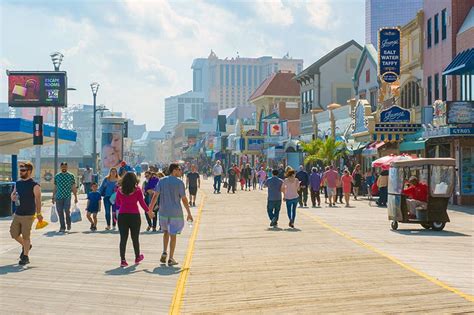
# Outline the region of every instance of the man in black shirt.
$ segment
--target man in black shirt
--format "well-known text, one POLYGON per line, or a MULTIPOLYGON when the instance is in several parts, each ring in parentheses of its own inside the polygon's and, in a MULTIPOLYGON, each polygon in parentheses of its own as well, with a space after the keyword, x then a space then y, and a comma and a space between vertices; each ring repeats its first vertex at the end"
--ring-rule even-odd
POLYGON ((39 222, 43 220, 41 213, 41 190, 39 184, 34 181, 31 177, 33 169, 33 165, 29 162, 22 162, 19 166, 20 180, 16 182, 15 187, 11 195, 11 199, 16 205, 16 209, 10 228, 11 237, 17 241, 22 247, 19 264, 21 265, 25 265, 29 263, 29 252, 32 246, 30 241, 31 229, 34 219, 34 215, 36 214, 39 222))
POLYGON ((235 194, 236 188, 236 183, 237 179, 236 176, 237 174, 235 170, 236 165, 234 164, 232 164, 230 168, 229 168, 227 172, 228 178, 228 186, 227 193, 229 193, 231 189, 234 194, 235 194))
POLYGON ((200 178, 199 174, 195 165, 193 164, 191 167, 191 172, 187 173, 186 183, 186 187, 189 188, 190 200, 190 206, 196 206, 195 204, 197 192, 198 188, 200 188, 200 178))
POLYGON ((300 165, 300 170, 296 173, 296 177, 300 182, 300 187, 298 191, 299 199, 299 203, 300 207, 307 207, 308 194, 309 176, 307 172, 305 170, 303 165, 300 165))

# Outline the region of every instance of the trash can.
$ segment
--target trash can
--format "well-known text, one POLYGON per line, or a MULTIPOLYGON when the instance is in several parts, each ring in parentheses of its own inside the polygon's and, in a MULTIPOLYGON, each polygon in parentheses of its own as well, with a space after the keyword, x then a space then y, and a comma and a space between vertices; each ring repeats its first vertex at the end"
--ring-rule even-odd
POLYGON ((14 184, 13 182, 0 182, 0 217, 7 217, 12 215, 12 209, 11 194, 13 190, 14 184))

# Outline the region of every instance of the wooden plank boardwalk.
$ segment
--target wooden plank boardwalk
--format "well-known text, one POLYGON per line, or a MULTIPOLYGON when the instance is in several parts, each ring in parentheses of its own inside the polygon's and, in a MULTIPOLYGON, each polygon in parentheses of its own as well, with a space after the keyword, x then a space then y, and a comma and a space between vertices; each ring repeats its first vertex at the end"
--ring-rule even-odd
POLYGON ((429 313, 451 313, 474 312, 474 304, 384 257, 337 234, 311 219, 310 213, 316 209, 298 210, 295 231, 287 227, 286 207, 282 207, 279 229, 269 229, 265 206, 265 194, 258 192, 239 192, 235 195, 215 195, 210 190, 202 216, 189 275, 180 311, 184 314, 196 313, 201 314, 258 313, 276 314, 301 313, 406 313, 410 312, 429 313))

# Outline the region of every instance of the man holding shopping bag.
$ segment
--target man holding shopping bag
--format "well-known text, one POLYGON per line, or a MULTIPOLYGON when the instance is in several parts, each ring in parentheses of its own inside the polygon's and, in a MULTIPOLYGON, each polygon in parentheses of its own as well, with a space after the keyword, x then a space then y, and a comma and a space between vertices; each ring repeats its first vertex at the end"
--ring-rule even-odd
POLYGON ((43 218, 41 214, 41 189, 39 184, 35 182, 32 178, 33 165, 29 162, 24 162, 19 165, 20 178, 17 182, 11 196, 12 201, 15 202, 16 209, 10 228, 11 237, 17 241, 22 247, 20 258, 19 265, 25 265, 29 263, 29 252, 32 246, 30 240, 31 228, 35 218, 35 212, 39 222, 43 221, 43 218))
POLYGON ((65 161, 60 164, 61 172, 55 175, 54 180, 54 185, 52 203, 56 204, 56 208, 60 223, 60 228, 59 232, 64 233, 66 229, 66 223, 67 225, 68 232, 71 228, 71 219, 70 215, 71 201, 71 194, 74 194, 74 202, 76 205, 78 201, 77 194, 76 180, 74 175, 68 171, 68 165, 65 161))

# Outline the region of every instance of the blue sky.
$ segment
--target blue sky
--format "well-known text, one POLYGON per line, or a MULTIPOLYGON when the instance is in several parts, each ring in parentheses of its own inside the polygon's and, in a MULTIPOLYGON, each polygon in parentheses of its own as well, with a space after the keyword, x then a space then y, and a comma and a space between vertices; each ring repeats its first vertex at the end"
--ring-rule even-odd
POLYGON ((241 57, 255 57, 266 55, 281 57, 288 52, 295 58, 303 58, 305 68, 335 47, 351 39, 363 44, 365 27, 364 0, 263 1, 259 0, 247 1, 200 0, 194 1, 134 0, 112 1, 87 0, 11 1, 1 0, 0 5, 0 101, 5 102, 7 98, 5 69, 14 70, 54 70, 49 55, 52 51, 61 51, 65 56, 61 69, 67 71, 69 85, 78 89, 68 94, 69 104, 91 103, 92 99, 89 83, 96 81, 101 84, 98 95, 98 103, 118 111, 122 111, 139 123, 146 123, 149 130, 158 130, 164 122, 164 98, 182 93, 192 89, 192 73, 190 67, 195 57, 207 57, 212 48, 220 58, 235 57, 238 51, 241 57))

